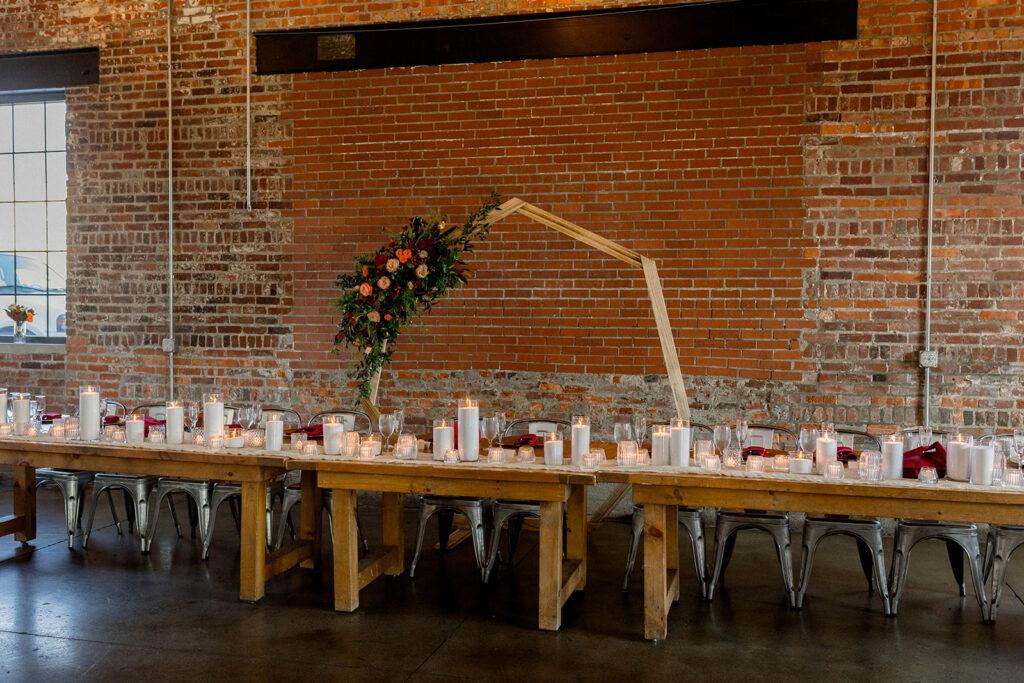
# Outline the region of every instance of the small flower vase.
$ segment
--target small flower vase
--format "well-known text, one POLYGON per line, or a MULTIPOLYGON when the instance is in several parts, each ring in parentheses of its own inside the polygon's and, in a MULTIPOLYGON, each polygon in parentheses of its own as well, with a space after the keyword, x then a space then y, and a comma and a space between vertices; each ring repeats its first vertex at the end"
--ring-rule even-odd
POLYGON ((19 321, 15 323, 15 327, 13 339, 13 343, 26 343, 25 321, 19 321))

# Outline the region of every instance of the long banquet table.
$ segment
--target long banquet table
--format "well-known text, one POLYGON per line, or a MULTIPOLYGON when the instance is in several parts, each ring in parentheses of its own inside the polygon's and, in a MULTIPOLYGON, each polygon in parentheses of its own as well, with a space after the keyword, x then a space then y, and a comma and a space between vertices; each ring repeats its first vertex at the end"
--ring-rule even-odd
POLYGON ((632 484, 633 500, 644 507, 644 581, 645 611, 644 634, 647 639, 664 639, 667 635, 667 616, 672 603, 679 598, 679 568, 677 508, 683 506, 750 509, 899 518, 916 518, 942 521, 1024 525, 1024 490, 979 486, 943 480, 933 485, 920 484, 915 480, 869 482, 848 478, 838 481, 829 481, 820 476, 728 471, 713 472, 696 468, 673 469, 656 467, 638 468, 615 468, 601 470, 597 481, 632 484))
POLYGON ((334 534, 334 585, 336 610, 351 612, 359 607, 359 591, 381 575, 400 575, 404 570, 403 494, 480 497, 540 502, 539 577, 539 628, 556 631, 561 625, 561 609, 573 592, 585 588, 587 566, 587 548, 586 487, 595 483, 595 475, 570 466, 548 467, 541 464, 491 464, 486 462, 447 464, 433 461, 429 453, 420 453, 414 462, 385 456, 369 461, 325 458, 293 458, 287 468, 315 472, 318 489, 332 489, 332 518, 334 534), (383 491, 383 545, 359 560, 356 522, 356 491, 383 491), (565 524, 565 550, 563 559, 563 503, 566 507, 565 524))
MULTIPOLYGON (((265 505, 268 482, 285 473, 288 457, 266 451, 238 450, 212 451, 201 447, 156 445, 127 446, 120 444, 9 437, 0 439, 0 464, 12 465, 14 469, 13 515, 0 519, 0 536, 14 534, 16 540, 26 542, 36 537, 36 503, 35 470, 44 467, 114 473, 233 481, 241 484, 240 600, 253 601, 262 599, 268 579, 297 565, 310 566, 319 554, 319 514, 312 514, 313 494, 303 496, 301 512, 302 527, 296 543, 269 554, 265 551, 267 535, 265 505)), ((302 478, 303 493, 315 490, 315 477, 310 473, 302 478)))

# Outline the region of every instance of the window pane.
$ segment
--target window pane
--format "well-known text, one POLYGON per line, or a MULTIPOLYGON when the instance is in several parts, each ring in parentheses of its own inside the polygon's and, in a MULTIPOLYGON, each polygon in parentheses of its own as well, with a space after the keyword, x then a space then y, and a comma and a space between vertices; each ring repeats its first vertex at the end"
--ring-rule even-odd
POLYGON ((66 113, 66 103, 63 101, 55 101, 46 103, 46 148, 49 150, 66 150, 66 129, 65 125, 66 113))
POLYGON ((14 205, 10 203, 0 203, 0 249, 12 249, 14 246, 14 205))
POLYGON ((9 153, 13 151, 12 112, 12 105, 0 105, 0 153, 9 153))
POLYGON ((66 196, 67 173, 66 166, 66 152, 47 153, 46 165, 47 183, 47 198, 53 200, 64 200, 66 196))
MULTIPOLYGON (((66 206, 64 202, 47 202, 47 209, 48 228, 47 235, 47 248, 51 250, 64 250, 67 248, 66 239, 66 206)), ((0 245, 3 245, 2 234, 2 225, 0 225, 0 245)), ((2 208, 0 208, 0 216, 2 216, 2 208)))
POLYGON ((66 337, 66 297, 62 296, 49 296, 49 336, 66 337))
POLYGON ((14 197, 13 162, 13 155, 7 154, 0 154, 0 201, 13 201, 14 197))
POLYGON ((19 304, 34 310, 33 320, 26 323, 26 333, 28 337, 37 336, 47 336, 46 332, 47 326, 47 314, 46 297, 42 295, 23 296, 19 294, 17 298, 19 304))
MULTIPOLYGON (((7 253, 0 253, 0 296, 9 295, 13 298, 15 280, 14 271, 14 264, 15 260, 13 252, 7 253)), ((3 304, 0 308, 5 308, 7 304, 3 304)), ((14 303, 12 298, 8 303, 14 303)), ((1 319, 7 316, 0 316, 1 319)))
MULTIPOLYGON (((14 324, 5 314, 0 316, 0 335, 13 336, 14 324)), ((2 289, 0 290, 0 309, 5 309, 11 304, 15 303, 13 294, 4 294, 2 289)))
POLYGON ((45 260, 45 254, 35 254, 27 255, 20 252, 16 255, 17 287, 17 295, 20 301, 25 294, 45 293, 47 289, 47 274, 45 260))
POLYGON ((30 104, 18 104, 14 106, 14 151, 18 152, 31 151, 42 151, 44 147, 44 103, 32 103, 30 104))
POLYGON ((62 294, 66 292, 66 266, 67 256, 64 250, 59 252, 49 252, 48 256, 49 280, 49 292, 62 294))
POLYGON ((36 250, 42 251, 46 249, 46 205, 42 202, 25 202, 15 204, 15 210, 16 232, 14 246, 17 251, 36 250))
POLYGON ((14 158, 15 178, 15 201, 22 201, 45 200, 45 155, 41 152, 31 154, 16 154, 14 158))

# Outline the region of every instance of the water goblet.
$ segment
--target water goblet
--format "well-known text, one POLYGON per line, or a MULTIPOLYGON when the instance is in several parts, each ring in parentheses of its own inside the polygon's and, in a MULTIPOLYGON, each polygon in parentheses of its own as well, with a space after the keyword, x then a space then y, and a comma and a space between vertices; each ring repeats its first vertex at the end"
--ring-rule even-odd
POLYGON ((749 426, 745 420, 737 421, 736 428, 736 435, 739 442, 740 449, 743 450, 750 433, 749 426))
POLYGON ((918 428, 918 436, 919 446, 931 446, 933 442, 933 435, 931 427, 922 426, 918 428))
POLYGON ((391 436, 394 434, 397 427, 397 415, 393 412, 385 412, 380 414, 379 419, 379 427, 385 441, 385 444, 389 444, 391 436))
POLYGON ((196 432, 199 415, 199 402, 195 401, 188 401, 185 406, 185 418, 188 422, 189 430, 192 433, 196 432))
POLYGON ((817 429, 813 428, 801 428, 799 435, 799 442, 801 450, 807 453, 813 452, 815 451, 819 434, 817 429))
POLYGON ((613 434, 615 443, 632 439, 632 428, 628 417, 624 416, 616 416, 614 423, 613 434))
POLYGON ((495 418, 498 424, 499 437, 503 437, 507 424, 507 415, 503 412, 499 412, 495 414, 495 418))
POLYGON ((636 440, 638 449, 642 448, 647 429, 647 421, 645 415, 639 412, 634 412, 631 417, 631 425, 634 439, 636 440))
POLYGON ((499 424, 496 414, 482 418, 480 422, 481 436, 489 441, 489 447, 493 448, 495 440, 499 435, 499 424))
POLYGON ((46 413, 46 403, 47 403, 45 395, 36 395, 35 398, 36 407, 38 418, 41 421, 46 413))
POLYGON ((722 423, 714 425, 713 436, 714 444, 719 453, 724 453, 725 449, 728 448, 731 443, 732 437, 732 431, 730 425, 727 423, 722 423))

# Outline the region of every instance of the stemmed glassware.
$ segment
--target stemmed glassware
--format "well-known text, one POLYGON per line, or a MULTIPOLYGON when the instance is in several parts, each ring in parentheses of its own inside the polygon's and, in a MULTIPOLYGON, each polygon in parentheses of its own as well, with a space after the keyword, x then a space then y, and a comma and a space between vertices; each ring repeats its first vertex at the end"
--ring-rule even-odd
POLYGON ((801 450, 806 453, 812 453, 815 451, 819 434, 818 430, 814 428, 805 428, 801 428, 799 435, 799 441, 801 450))
POLYGON ((494 447, 494 442, 499 434, 499 422, 496 415, 492 415, 481 419, 481 435, 489 441, 489 447, 494 447))
POLYGON ((503 412, 499 412, 494 415, 498 425, 498 437, 500 438, 504 437, 505 430, 507 425, 507 415, 503 412))
POLYGON ((643 442, 646 435, 647 423, 645 415, 640 412, 633 412, 630 423, 632 430, 632 434, 637 443, 638 450, 643 449, 643 442))
POLYGON ((398 419, 396 413, 392 412, 381 412, 379 419, 379 427, 384 439, 385 445, 390 445, 390 437, 395 434, 398 424, 398 419))
POLYGON ((396 418, 396 434, 400 435, 403 433, 405 416, 404 409, 400 408, 394 411, 396 418))
POLYGON ((732 432, 730 425, 724 422, 714 426, 713 437, 714 444, 716 448, 720 453, 724 453, 725 449, 728 448, 731 442, 732 432))
POLYGON ((42 420, 46 413, 46 395, 36 395, 35 398, 37 414, 37 418, 35 419, 42 420))
POLYGON ((199 415, 199 411, 200 405, 198 401, 193 400, 187 402, 185 405, 184 415, 189 427, 189 432, 194 434, 196 431, 199 415))
POLYGON ((619 443, 623 441, 628 441, 632 440, 632 428, 628 417, 624 416, 616 416, 614 424, 614 439, 615 443, 619 443))
POLYGON ((258 402, 251 403, 248 423, 247 428, 251 430, 254 429, 258 429, 262 416, 262 404, 258 402))
POLYGON ((736 425, 736 435, 739 442, 740 451, 743 451, 747 440, 749 438, 750 432, 748 423, 744 420, 739 420, 736 425))

